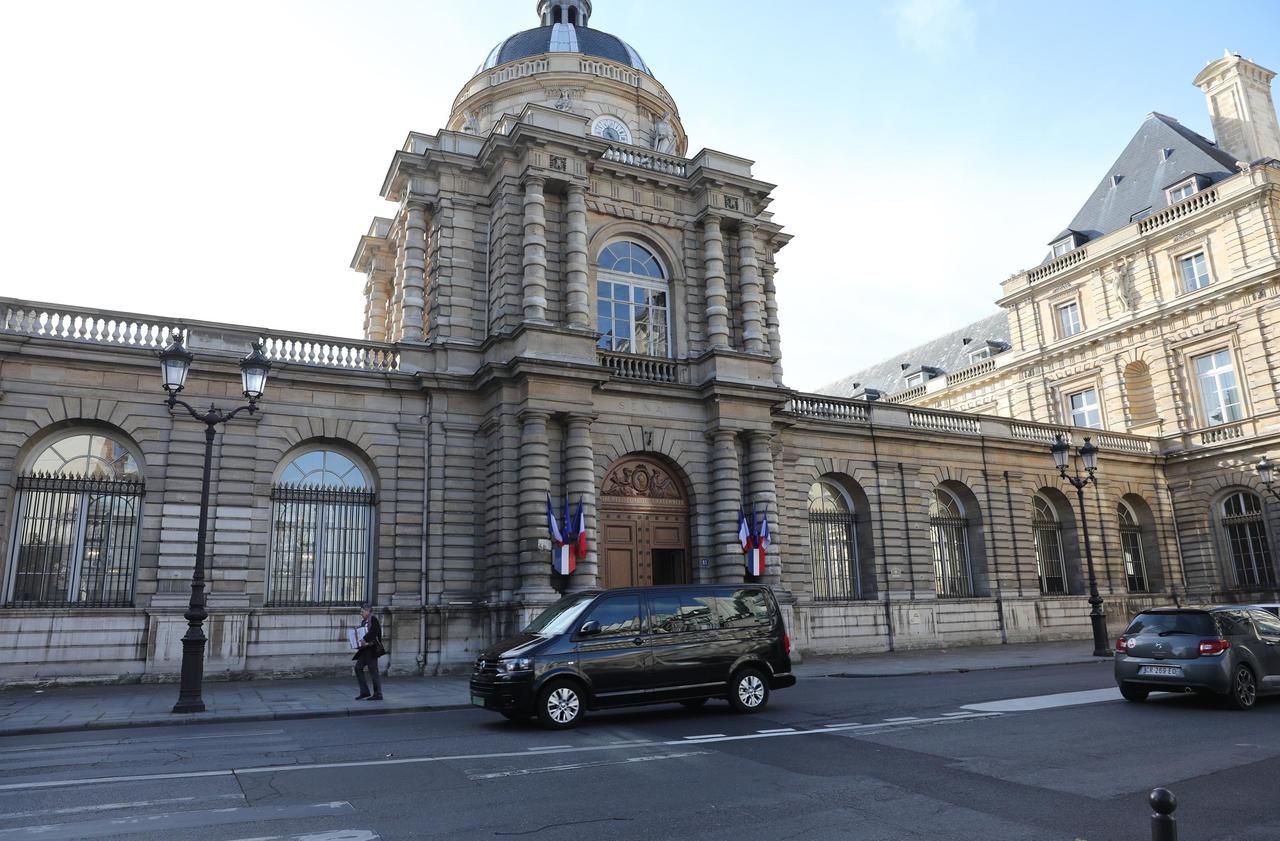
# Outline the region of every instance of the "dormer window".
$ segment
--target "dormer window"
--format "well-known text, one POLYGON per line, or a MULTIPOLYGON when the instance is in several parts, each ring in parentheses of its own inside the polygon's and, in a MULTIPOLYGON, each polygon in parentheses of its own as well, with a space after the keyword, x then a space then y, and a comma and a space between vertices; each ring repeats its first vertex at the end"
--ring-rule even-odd
POLYGON ((1072 250, 1075 246, 1074 237, 1067 237, 1052 244, 1052 253, 1054 258, 1060 257, 1072 250))
POLYGON ((1197 191, 1197 184, 1195 178, 1191 178, 1172 187, 1167 190, 1168 203, 1171 205, 1191 196, 1197 191))
POLYGON ((927 377, 924 371, 919 371, 906 376, 906 387, 911 388, 925 384, 927 377))

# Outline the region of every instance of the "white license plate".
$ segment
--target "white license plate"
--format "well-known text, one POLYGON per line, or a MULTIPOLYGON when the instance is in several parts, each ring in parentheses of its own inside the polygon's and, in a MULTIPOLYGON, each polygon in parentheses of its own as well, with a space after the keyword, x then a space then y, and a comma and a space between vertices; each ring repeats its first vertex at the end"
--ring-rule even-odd
POLYGON ((1182 673, 1181 667, 1144 665, 1139 668, 1138 675, 1168 676, 1181 677, 1182 673))
POLYGON ((482 707, 485 706, 485 700, 483 697, 475 695, 471 695, 471 704, 482 707))

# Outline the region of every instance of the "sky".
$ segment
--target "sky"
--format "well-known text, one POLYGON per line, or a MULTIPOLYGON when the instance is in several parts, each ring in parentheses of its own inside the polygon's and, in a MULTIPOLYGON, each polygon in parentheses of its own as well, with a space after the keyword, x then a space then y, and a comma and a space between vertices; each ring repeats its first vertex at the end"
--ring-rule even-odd
MULTIPOLYGON (((631 42, 676 100, 693 152, 706 147, 753 159, 756 177, 777 185, 770 211, 795 239, 778 257, 778 291, 786 383, 808 391, 995 311, 1001 280, 1039 261, 1150 111, 1160 111, 1211 137, 1204 97, 1190 80, 1227 48, 1280 71, 1280 3, 1264 0, 1051 3, 1020 0, 595 0, 591 25, 631 42)), ((218 3, 47 0, 0 4, 0 295, 53 303, 346 337, 361 336, 364 279, 348 265, 370 218, 393 210, 377 195, 388 165, 409 131, 437 132, 445 123, 454 97, 498 40, 537 24, 534 0, 223 0, 218 3)))

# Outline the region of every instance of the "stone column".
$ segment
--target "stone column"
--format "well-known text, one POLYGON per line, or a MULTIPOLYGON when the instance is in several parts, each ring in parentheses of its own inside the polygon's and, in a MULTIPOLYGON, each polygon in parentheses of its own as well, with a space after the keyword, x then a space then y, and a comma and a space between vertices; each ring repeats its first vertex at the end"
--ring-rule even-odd
POLYGON ((519 597, 526 600, 547 599, 555 595, 550 583, 551 561, 546 514, 546 502, 550 487, 550 457, 547 429, 549 413, 537 411, 525 411, 519 416, 522 426, 516 482, 519 489, 519 597))
POLYGON ((383 342, 388 340, 388 314, 392 292, 393 274, 385 269, 375 268, 370 270, 366 293, 367 298, 366 309, 365 338, 371 341, 383 342))
POLYGON ((525 182, 524 206, 523 267, 523 315, 526 322, 546 322, 547 294, 546 224, 544 186, 545 180, 539 177, 531 177, 525 182))
POLYGON ((773 370, 774 382, 779 385, 783 385, 783 369, 781 361, 780 323, 776 298, 775 275, 775 268, 770 265, 764 265, 763 270, 765 297, 766 320, 770 355, 773 362, 773 370))
POLYGON ((569 186, 567 202, 566 273, 567 303, 567 324, 572 329, 590 330, 593 326, 589 307, 587 240, 586 186, 574 184, 569 186))
POLYGON ((765 353, 765 338, 763 330, 764 314, 763 307, 764 295, 760 280, 756 249, 756 226, 748 223, 743 223, 739 226, 738 249, 741 303, 744 350, 749 353, 765 353))
POLYGON ((418 202, 407 205, 406 232, 404 248, 403 335, 403 341, 422 341, 424 337, 424 320, 426 285, 426 239, 427 217, 426 207, 418 202))
POLYGON ((720 217, 708 216, 703 221, 704 268, 706 308, 708 319, 708 345, 714 349, 728 349, 730 345, 726 281, 722 231, 720 217))
POLYGON ((405 280, 405 260, 406 252, 405 247, 404 220, 401 218, 398 231, 394 235, 395 254, 393 268, 393 286, 391 304, 391 310, 388 320, 388 331, 387 340, 391 342, 398 342, 402 340, 404 324, 403 320, 405 280))
POLYGON ((776 546, 766 553, 766 573, 762 581, 776 588, 781 583, 781 525, 778 507, 778 499, 772 449, 772 433, 768 430, 751 430, 746 433, 748 447, 747 454, 747 495, 745 508, 749 518, 754 510, 762 518, 767 514, 769 521, 771 542, 776 546))
POLYGON ((729 430, 719 430, 711 434, 712 446, 711 468, 712 472, 713 521, 715 581, 722 583, 742 582, 744 578, 745 562, 738 537, 738 517, 742 504, 740 471, 735 432, 729 430))
POLYGON ((582 500, 588 538, 588 553, 586 558, 580 558, 569 586, 570 591, 593 588, 598 585, 598 564, 599 534, 597 529, 596 488, 593 445, 591 435, 591 415, 569 415, 567 423, 566 469, 566 486, 571 506, 571 515, 576 517, 578 501, 582 500))

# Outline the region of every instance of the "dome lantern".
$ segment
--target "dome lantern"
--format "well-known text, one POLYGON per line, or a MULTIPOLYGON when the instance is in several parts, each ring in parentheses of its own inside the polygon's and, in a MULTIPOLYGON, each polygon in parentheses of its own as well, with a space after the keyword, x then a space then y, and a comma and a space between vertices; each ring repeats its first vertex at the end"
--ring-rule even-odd
POLYGON ((537 10, 542 26, 552 26, 558 24, 567 24, 584 27, 588 26, 591 10, 591 0, 539 0, 537 10))

